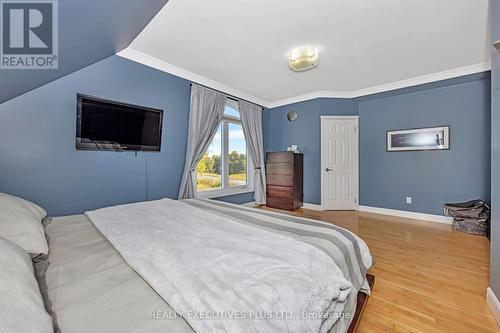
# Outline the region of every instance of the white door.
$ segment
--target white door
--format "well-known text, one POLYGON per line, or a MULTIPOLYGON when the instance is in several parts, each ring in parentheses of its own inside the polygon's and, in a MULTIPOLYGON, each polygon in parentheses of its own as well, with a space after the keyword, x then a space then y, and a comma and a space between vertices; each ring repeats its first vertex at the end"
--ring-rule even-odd
POLYGON ((323 210, 354 210, 358 209, 358 116, 321 116, 321 201, 323 210))

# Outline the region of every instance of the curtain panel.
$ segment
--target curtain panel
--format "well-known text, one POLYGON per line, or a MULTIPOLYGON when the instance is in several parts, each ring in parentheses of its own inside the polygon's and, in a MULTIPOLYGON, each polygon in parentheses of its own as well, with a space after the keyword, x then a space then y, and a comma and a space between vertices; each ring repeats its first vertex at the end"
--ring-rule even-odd
POLYGON ((190 107, 189 124, 186 157, 184 171, 179 192, 179 199, 187 199, 196 197, 196 168, 212 141, 222 120, 227 97, 221 93, 198 85, 192 84, 191 88, 190 107))
POLYGON ((255 190, 254 197, 256 205, 261 205, 266 203, 266 189, 265 166, 263 142, 262 117, 262 107, 245 101, 239 100, 239 110, 244 134, 247 144, 249 154, 253 163, 254 171, 254 188, 255 190))

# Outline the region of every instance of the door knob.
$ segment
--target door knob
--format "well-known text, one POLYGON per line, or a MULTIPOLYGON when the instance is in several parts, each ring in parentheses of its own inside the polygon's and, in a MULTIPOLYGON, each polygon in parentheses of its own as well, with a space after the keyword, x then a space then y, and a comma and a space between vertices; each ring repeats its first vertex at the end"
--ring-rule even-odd
POLYGON ((327 168, 326 167, 326 172, 333 171, 333 169, 327 168))

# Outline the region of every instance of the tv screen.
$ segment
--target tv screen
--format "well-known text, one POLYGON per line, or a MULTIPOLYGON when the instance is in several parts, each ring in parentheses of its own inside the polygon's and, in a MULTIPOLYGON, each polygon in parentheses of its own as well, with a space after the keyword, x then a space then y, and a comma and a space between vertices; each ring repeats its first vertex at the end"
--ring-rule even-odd
POLYGON ((127 150, 160 151, 163 111, 159 110, 111 101, 101 99, 94 97, 78 94, 77 97, 77 125, 76 148, 86 150, 107 150, 122 151, 127 150))

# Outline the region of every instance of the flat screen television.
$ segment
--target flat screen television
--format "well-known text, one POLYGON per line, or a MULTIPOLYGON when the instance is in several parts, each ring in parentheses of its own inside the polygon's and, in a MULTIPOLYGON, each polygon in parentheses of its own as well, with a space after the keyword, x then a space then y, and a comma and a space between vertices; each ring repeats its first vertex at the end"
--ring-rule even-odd
POLYGON ((137 151, 160 151, 161 142, 163 111, 161 110, 106 100, 86 95, 78 94, 77 101, 76 149, 84 150, 101 150, 124 151, 128 150, 137 151))

